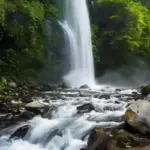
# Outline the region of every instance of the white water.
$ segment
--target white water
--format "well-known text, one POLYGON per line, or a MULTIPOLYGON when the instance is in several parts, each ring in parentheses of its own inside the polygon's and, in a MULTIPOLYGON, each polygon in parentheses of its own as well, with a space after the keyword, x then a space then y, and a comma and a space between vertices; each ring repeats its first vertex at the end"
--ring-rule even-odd
POLYGON ((64 30, 65 31, 66 39, 66 48, 68 49, 70 58, 70 70, 68 74, 64 77, 64 80, 71 85, 71 86, 76 87, 86 84, 90 85, 88 86, 92 86, 95 84, 94 75, 94 68, 93 61, 92 46, 91 37, 90 24, 88 11, 87 7, 86 0, 63 0, 64 8, 64 19, 60 24, 64 30))
MULTIPOLYGON (((51 119, 47 119, 39 117, 38 116, 27 122, 27 124, 31 124, 31 128, 28 133, 24 139, 14 140, 8 140, 9 135, 7 136, 0 137, 0 150, 26 150, 30 149, 35 150, 79 150, 87 145, 87 138, 90 130, 96 127, 111 127, 116 126, 122 123, 120 117, 124 114, 125 110, 124 106, 127 104, 127 100, 128 96, 122 96, 122 98, 115 97, 116 93, 114 88, 103 87, 102 89, 97 90, 85 91, 87 90, 79 91, 91 94, 84 97, 78 97, 79 90, 73 91, 63 91, 57 92, 57 95, 63 95, 67 100, 60 99, 56 100, 51 100, 51 94, 54 94, 54 92, 48 92, 45 94, 50 94, 49 100, 52 105, 56 107, 56 108, 52 113, 51 119), (92 103, 95 108, 95 110, 90 111, 86 113, 80 114, 77 113, 77 107, 87 103, 92 103), (111 94, 110 99, 104 99, 94 98, 93 95, 97 93, 101 95, 102 94, 111 94), (120 103, 115 103, 116 100, 120 103)), ((133 90, 128 89, 117 93, 119 94, 123 93, 124 94, 131 94, 133 90)), ((43 101, 42 97, 39 101, 43 101)))

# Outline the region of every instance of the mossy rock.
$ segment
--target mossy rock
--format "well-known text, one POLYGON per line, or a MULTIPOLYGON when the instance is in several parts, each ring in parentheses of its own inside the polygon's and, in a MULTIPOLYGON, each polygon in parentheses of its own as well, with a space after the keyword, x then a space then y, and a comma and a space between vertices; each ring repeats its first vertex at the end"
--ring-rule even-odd
POLYGON ((143 87, 141 91, 142 95, 146 95, 150 94, 150 84, 146 85, 148 86, 143 87))
POLYGON ((121 148, 125 148, 136 147, 137 145, 137 144, 132 137, 124 136, 120 136, 119 138, 118 136, 117 142, 117 146, 121 148))

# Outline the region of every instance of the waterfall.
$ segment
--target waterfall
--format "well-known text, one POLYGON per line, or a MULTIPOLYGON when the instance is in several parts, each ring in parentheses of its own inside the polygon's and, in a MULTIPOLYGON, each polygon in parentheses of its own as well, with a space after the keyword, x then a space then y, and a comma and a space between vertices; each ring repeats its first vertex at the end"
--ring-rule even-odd
POLYGON ((90 23, 86 0, 63 0, 63 4, 64 16, 63 21, 59 22, 63 29, 65 33, 66 44, 66 48, 68 49, 70 60, 70 69, 69 74, 65 75, 64 80, 72 86, 74 87, 79 86, 85 84, 87 84, 91 86, 95 84, 94 75, 93 55, 92 52, 92 44, 90 28, 90 23))

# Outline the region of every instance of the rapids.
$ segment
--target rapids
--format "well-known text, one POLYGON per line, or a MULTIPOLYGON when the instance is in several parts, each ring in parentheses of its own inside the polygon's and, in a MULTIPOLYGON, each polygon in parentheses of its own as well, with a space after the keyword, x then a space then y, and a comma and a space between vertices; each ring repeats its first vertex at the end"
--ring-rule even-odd
MULTIPOLYGON (((35 150, 79 150, 86 146, 88 137, 92 129, 98 127, 107 128, 111 128, 119 125, 123 123, 123 116, 125 111, 125 107, 127 103, 131 101, 133 94, 136 90, 129 89, 125 89, 121 91, 117 91, 112 87, 102 87, 96 90, 92 90, 70 89, 61 91, 53 92, 47 92, 44 94, 49 95, 49 106, 54 108, 51 114, 48 118, 44 118, 37 116, 25 123, 31 125, 31 127, 24 139, 9 139, 11 134, 3 134, 0 138, 0 150, 26 150, 30 149, 35 150), (81 113, 78 112, 77 107, 86 104, 90 103, 94 106, 94 110, 86 110, 85 112, 81 113), (57 93, 61 98, 56 100, 51 100, 51 95, 57 93), (110 97, 105 98, 105 95, 109 95, 110 97)), ((44 98, 40 98, 39 101, 44 103, 44 98)))

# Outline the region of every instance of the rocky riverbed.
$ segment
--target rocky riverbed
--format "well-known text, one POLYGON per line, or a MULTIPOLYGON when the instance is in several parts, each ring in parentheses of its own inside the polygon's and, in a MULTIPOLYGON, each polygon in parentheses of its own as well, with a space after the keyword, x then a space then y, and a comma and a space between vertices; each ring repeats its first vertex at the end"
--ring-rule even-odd
POLYGON ((150 97, 146 95, 142 95, 140 88, 135 89, 129 88, 115 87, 102 85, 91 89, 87 85, 83 85, 82 87, 74 89, 70 88, 64 83, 57 86, 39 84, 30 82, 26 83, 17 83, 13 81, 9 82, 7 81, 5 84, 6 89, 4 88, 1 93, 2 97, 4 97, 4 91, 9 89, 11 93, 11 98, 5 102, 6 101, 1 101, 0 114, 0 125, 1 129, 0 136, 0 150, 24 150, 28 149, 39 150, 78 150, 82 149, 89 150, 122 150, 126 149, 131 150, 146 150, 150 149, 149 144, 149 133, 150 129, 149 122, 149 110, 150 105, 149 103, 150 97))

